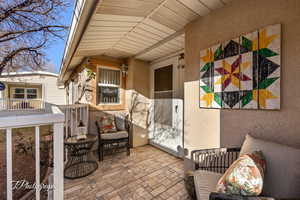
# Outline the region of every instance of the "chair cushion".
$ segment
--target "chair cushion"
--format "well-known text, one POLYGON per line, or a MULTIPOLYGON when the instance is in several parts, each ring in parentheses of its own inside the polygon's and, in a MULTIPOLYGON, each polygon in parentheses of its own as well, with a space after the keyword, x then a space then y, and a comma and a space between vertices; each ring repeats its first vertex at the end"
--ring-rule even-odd
POLYGON ((266 162, 263 155, 261 151, 256 151, 252 153, 243 155, 239 158, 231 165, 220 179, 217 185, 217 192, 236 195, 251 196, 257 196, 261 194, 263 188, 263 184, 264 174, 266 166, 266 162))
POLYGON ((101 139, 105 140, 118 139, 127 138, 128 136, 128 132, 126 131, 116 131, 118 132, 110 133, 100 134, 101 138, 101 139))
POLYGON ((197 198, 199 200, 208 200, 209 198, 210 193, 215 191, 216 186, 219 179, 221 178, 222 174, 202 170, 198 170, 194 172, 194 179, 195 187, 197 198))
POLYGON ((254 138, 249 135, 247 135, 241 150, 240 155, 243 155, 258 150, 262 151, 265 157, 267 164, 263 191, 262 195, 269 196, 276 198, 292 199, 294 198, 299 199, 300 195, 300 155, 300 149, 298 149, 283 145, 259 139, 254 138))
POLYGON ((117 131, 116 127, 115 120, 114 116, 108 115, 100 117, 99 124, 101 128, 102 133, 106 133, 115 132, 117 131))

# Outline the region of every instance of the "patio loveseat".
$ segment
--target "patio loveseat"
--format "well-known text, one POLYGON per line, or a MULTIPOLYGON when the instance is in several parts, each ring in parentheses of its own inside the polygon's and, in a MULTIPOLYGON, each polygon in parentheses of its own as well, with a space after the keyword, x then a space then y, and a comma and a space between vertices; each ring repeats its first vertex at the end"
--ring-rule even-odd
POLYGON ((198 200, 255 200, 292 199, 300 199, 300 149, 298 149, 283 145, 255 138, 249 135, 247 135, 242 148, 224 148, 214 149, 198 150, 192 151, 191 156, 192 166, 190 166, 194 171, 193 175, 196 194, 198 200), (267 167, 264 182, 263 191, 261 195, 262 197, 246 197, 235 195, 230 195, 218 193, 215 192, 217 183, 221 176, 240 155, 243 155, 257 150, 261 150, 265 156, 267 167))

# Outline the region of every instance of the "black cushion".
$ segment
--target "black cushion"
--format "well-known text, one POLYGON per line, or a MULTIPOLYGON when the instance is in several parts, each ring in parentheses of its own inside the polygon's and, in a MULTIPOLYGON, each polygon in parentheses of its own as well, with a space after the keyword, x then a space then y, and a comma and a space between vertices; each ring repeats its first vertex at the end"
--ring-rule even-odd
POLYGON ((231 195, 222 193, 218 193, 212 192, 209 197, 209 200, 247 200, 247 197, 245 197, 237 195, 231 195))

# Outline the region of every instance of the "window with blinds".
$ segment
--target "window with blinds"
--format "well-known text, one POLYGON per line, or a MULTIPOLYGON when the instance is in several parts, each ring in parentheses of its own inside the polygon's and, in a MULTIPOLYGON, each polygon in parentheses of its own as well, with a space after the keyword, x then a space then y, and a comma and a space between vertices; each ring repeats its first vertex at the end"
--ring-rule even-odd
POLYGON ((120 103, 120 82, 121 76, 120 70, 116 70, 103 68, 100 68, 99 71, 98 93, 98 104, 115 104, 120 103))

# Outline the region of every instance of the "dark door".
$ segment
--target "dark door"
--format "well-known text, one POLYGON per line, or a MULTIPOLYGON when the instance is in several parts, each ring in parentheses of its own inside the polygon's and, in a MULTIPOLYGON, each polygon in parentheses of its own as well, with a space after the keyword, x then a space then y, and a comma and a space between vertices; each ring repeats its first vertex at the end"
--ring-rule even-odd
POLYGON ((173 65, 169 65, 154 70, 154 115, 153 119, 154 123, 153 130, 150 135, 150 143, 164 150, 177 156, 179 156, 179 149, 182 148, 182 122, 183 115, 182 110, 182 100, 177 100, 174 96, 174 86, 173 88, 174 80, 173 65), (178 119, 182 120, 178 124, 178 119))

